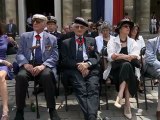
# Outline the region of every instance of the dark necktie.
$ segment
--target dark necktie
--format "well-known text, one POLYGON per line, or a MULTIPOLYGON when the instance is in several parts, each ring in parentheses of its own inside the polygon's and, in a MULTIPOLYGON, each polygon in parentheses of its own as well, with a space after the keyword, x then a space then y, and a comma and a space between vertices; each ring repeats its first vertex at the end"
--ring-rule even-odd
POLYGON ((9 24, 9 31, 11 34, 12 30, 12 24, 9 24))
POLYGON ((41 38, 39 34, 35 36, 36 38, 36 46, 38 46, 35 50, 35 63, 38 64, 42 64, 42 58, 41 45, 40 41, 41 42, 40 40, 41 38))
POLYGON ((78 41, 77 39, 78 46, 77 53, 76 57, 77 55, 76 59, 77 57, 77 62, 83 62, 83 42, 81 37, 79 37, 78 41))

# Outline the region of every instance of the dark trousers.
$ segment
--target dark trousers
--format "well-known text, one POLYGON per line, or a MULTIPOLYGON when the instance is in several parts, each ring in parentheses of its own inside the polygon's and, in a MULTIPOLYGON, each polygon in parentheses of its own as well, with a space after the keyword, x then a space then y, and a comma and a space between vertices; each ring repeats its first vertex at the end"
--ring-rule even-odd
MULTIPOLYGON (((55 109, 55 97, 54 99, 55 93, 55 78, 50 68, 45 68, 39 75, 35 77, 35 81, 36 79, 38 83, 42 85, 44 92, 47 104, 48 109, 49 108, 51 108, 55 109)), ((29 81, 33 81, 34 79, 34 77, 27 71, 22 67, 17 75, 15 79, 16 81, 15 89, 16 95, 16 103, 17 107, 19 110, 23 110, 25 105, 25 103, 26 93, 29 85, 28 84, 29 81)))
POLYGON ((67 70, 65 73, 67 76, 68 74, 69 80, 70 78, 73 85, 73 88, 78 101, 82 110, 84 114, 85 120, 95 120, 97 119, 92 119, 93 117, 97 118, 97 113, 99 105, 99 77, 95 75, 94 76, 90 75, 89 75, 85 78, 84 79, 79 71, 67 70))

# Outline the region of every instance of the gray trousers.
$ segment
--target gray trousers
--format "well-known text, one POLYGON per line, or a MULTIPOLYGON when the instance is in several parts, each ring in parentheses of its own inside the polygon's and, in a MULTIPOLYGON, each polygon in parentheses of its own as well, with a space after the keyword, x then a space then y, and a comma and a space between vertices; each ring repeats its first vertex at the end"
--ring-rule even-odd
MULTIPOLYGON (((51 70, 52 69, 46 68, 45 67, 45 71, 44 69, 37 77, 36 75, 36 80, 38 80, 38 83, 42 85, 44 92, 47 104, 48 109, 49 108, 51 108, 55 109, 55 97, 54 99, 55 93, 55 82, 53 74, 51 70)), ((16 81, 15 89, 16 95, 16 101, 17 109, 22 110, 24 109, 25 105, 25 101, 27 90, 29 85, 28 83, 29 81, 33 81, 34 79, 32 75, 27 71, 23 68, 21 68, 18 74, 15 79, 16 81)))
POLYGON ((66 71, 68 75, 68 76, 72 83, 74 91, 75 94, 81 108, 83 112, 85 120, 96 120, 97 116, 97 113, 99 105, 99 77, 95 75, 89 75, 85 78, 82 77, 81 73, 77 70, 68 70, 66 71))
MULTIPOLYGON (((153 76, 157 79, 159 80, 160 83, 160 69, 156 69, 152 66, 149 66, 148 64, 146 71, 148 73, 153 76)), ((158 99, 160 99, 160 85, 159 83, 158 90, 158 99)))

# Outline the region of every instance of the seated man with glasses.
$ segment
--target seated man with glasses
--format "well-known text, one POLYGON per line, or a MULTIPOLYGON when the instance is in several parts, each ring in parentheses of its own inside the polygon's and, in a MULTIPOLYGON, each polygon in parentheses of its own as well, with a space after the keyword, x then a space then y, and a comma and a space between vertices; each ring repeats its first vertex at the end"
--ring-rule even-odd
POLYGON ((97 54, 97 49, 95 39, 88 37, 84 37, 84 34, 88 26, 87 22, 82 18, 78 17, 74 20, 73 28, 75 35, 74 37, 67 39, 62 42, 61 52, 62 58, 62 65, 64 68, 64 73, 67 74, 73 85, 73 87, 74 91, 79 103, 84 115, 85 120, 96 120, 99 103, 99 75, 98 77, 99 72, 98 61, 99 63, 99 58, 97 54))
POLYGON ((23 33, 21 36, 20 41, 18 53, 17 52, 16 59, 18 64, 20 68, 20 70, 15 78, 16 82, 15 90, 16 94, 16 101, 17 109, 16 116, 14 120, 24 120, 24 111, 26 94, 28 86, 28 82, 31 80, 38 80, 38 83, 42 85, 44 92, 47 104, 47 108, 49 108, 50 119, 53 120, 60 120, 55 108, 55 100, 54 96, 55 92, 55 86, 56 82, 54 73, 55 73, 56 66, 58 59, 57 38, 52 35, 44 31, 45 25, 46 27, 47 18, 44 16, 40 14, 35 14, 32 19, 33 27, 34 31, 30 32, 23 33))

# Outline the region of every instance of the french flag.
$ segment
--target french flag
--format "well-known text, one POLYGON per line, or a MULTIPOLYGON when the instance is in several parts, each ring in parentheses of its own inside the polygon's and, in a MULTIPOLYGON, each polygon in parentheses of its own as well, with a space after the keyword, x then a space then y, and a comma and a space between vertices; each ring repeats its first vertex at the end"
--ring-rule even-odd
POLYGON ((106 21, 110 22, 111 25, 117 25, 118 23, 123 17, 124 2, 124 0, 105 0, 104 15, 105 22, 106 21))

